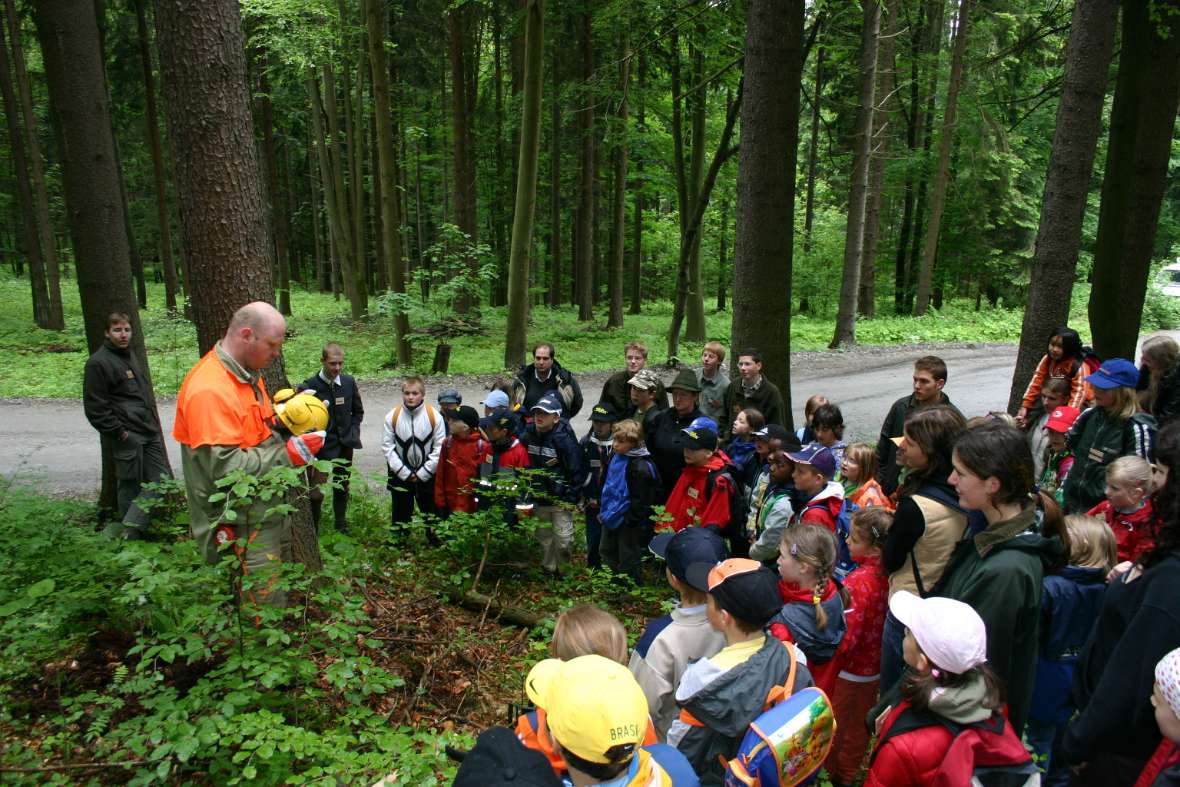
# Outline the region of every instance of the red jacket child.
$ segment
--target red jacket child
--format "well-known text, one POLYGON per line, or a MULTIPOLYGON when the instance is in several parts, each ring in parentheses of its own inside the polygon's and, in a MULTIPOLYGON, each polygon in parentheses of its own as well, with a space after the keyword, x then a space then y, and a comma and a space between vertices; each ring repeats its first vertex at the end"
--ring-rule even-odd
POLYGON ((489 450, 487 442, 483 440, 477 428, 466 424, 465 419, 473 419, 478 426, 478 417, 472 407, 461 407, 457 414, 447 414, 452 432, 443 442, 434 484, 434 497, 436 509, 452 512, 458 511, 472 513, 478 510, 473 490, 480 464, 489 450), (461 411, 470 410, 470 415, 461 411))
POLYGON ((851 604, 845 612, 846 632, 840 644, 836 657, 842 671, 857 677, 871 677, 879 674, 881 657, 883 628, 888 604, 889 579, 882 566, 878 556, 864 556, 858 562, 858 567, 845 578, 844 587, 851 597, 851 604))
POLYGON ((735 492, 727 476, 723 474, 716 477, 711 490, 706 491, 709 473, 725 467, 725 460, 722 454, 714 454, 702 465, 687 465, 681 473, 665 505, 665 510, 672 517, 671 530, 678 532, 688 526, 714 526, 722 533, 729 527, 730 512, 730 495, 735 492))
POLYGON ((1134 562, 1154 547, 1159 523, 1153 508, 1152 498, 1148 497, 1141 508, 1131 513, 1123 513, 1114 508, 1109 500, 1105 500, 1088 511, 1087 515, 1103 518, 1114 533, 1118 554, 1118 560, 1134 562))

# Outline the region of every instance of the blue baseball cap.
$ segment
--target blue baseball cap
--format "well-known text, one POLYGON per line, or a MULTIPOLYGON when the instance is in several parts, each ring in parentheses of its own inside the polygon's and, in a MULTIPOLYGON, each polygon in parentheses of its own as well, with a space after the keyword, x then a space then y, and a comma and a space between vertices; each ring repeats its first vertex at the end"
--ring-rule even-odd
POLYGON ((711 418, 704 416, 698 416, 686 427, 680 431, 686 436, 685 444, 687 448, 716 450, 718 443, 718 430, 716 422, 711 418))
POLYGON ((458 390, 453 388, 443 389, 438 395, 437 398, 438 403, 443 404, 445 403, 462 404, 462 397, 458 390))
POLYGON ((548 413, 560 415, 563 411, 561 402, 557 395, 553 393, 547 393, 538 400, 530 409, 533 411, 540 410, 548 413))
POLYGON ((726 559, 727 551, 723 539, 709 528, 687 527, 676 533, 663 533, 653 538, 649 546, 650 551, 667 562, 667 567, 677 579, 702 592, 708 592, 707 581, 702 582, 700 577, 694 574, 694 580, 689 579, 689 567, 695 564, 706 564, 711 567, 726 559))
POLYGON ((497 389, 489 392, 486 397, 481 403, 486 407, 494 409, 502 407, 506 408, 510 406, 508 395, 503 391, 497 389))
POLYGON ((494 427, 500 429, 506 429, 511 432, 515 430, 516 426, 516 417, 506 408, 497 408, 491 413, 479 419, 478 424, 480 429, 486 434, 488 429, 494 427))
POLYGON ((1130 361, 1120 358, 1106 360, 1097 371, 1084 379, 1093 387, 1099 389, 1112 389, 1122 387, 1135 387, 1139 379, 1138 369, 1130 361))
POLYGON ((830 449, 818 443, 811 443, 799 451, 788 453, 788 458, 797 463, 811 466, 828 480, 832 480, 836 471, 836 464, 835 457, 830 449))

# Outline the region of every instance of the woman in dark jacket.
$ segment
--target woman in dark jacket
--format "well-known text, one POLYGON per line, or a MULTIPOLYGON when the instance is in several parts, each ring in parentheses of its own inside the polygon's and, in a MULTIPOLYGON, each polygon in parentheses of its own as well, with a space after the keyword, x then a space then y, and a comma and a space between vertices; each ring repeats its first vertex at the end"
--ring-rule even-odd
POLYGON ((1158 427, 1162 427, 1180 415, 1180 346, 1170 336, 1156 335, 1148 338, 1142 343, 1140 376, 1137 388, 1140 392, 1142 409, 1155 417, 1158 427))
POLYGON ((1147 553, 1131 571, 1111 581, 1098 619, 1075 672, 1072 699, 1079 712, 1065 734, 1062 751, 1069 762, 1086 764, 1073 784, 1088 785, 1123 784, 1142 769, 1161 739, 1151 702, 1155 666, 1162 657, 1180 645, 1180 479, 1171 476, 1171 468, 1180 468, 1180 424, 1174 423, 1159 433, 1156 469, 1167 473, 1167 481, 1157 497, 1164 522, 1153 550, 1147 553))
POLYGON ((954 446, 953 459, 954 470, 949 479, 965 509, 983 512, 987 527, 957 544, 935 595, 956 599, 972 606, 987 625, 988 663, 1006 683, 1008 700, 1008 717, 1017 736, 1021 736, 1030 705, 1038 653, 1041 600, 1045 570, 1060 567, 1066 560, 1064 517, 1053 496, 1035 491, 1032 456, 1022 431, 1000 422, 988 422, 967 431, 954 446))

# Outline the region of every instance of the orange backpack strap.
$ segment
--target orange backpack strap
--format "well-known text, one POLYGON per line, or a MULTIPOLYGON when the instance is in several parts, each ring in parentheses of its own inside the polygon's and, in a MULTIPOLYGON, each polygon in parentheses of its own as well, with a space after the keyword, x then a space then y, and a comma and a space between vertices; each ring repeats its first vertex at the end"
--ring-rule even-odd
POLYGON ((704 727, 705 725, 694 716, 691 712, 684 708, 681 708, 679 715, 679 719, 681 722, 694 727, 704 727))
POLYGON ((763 712, 790 697, 793 693, 797 670, 797 659, 793 644, 784 641, 783 644, 787 651, 790 663, 788 675, 784 684, 772 687, 768 693, 763 708, 763 712))

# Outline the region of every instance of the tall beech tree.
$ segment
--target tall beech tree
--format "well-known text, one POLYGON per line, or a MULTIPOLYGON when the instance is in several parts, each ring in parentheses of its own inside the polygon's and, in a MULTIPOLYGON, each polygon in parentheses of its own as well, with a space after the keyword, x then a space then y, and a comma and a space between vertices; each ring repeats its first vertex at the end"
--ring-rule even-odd
POLYGON ((41 267, 36 271, 31 270, 38 280, 34 284, 34 297, 40 295, 45 298, 38 326, 54 330, 64 329, 64 317, 60 291, 60 271, 49 206, 49 199, 32 95, 21 38, 20 20, 14 0, 5 0, 5 14, 8 24, 9 39, 19 101, 24 141, 27 147, 30 183, 41 267))
POLYGON ((1169 158, 1180 95, 1180 10, 1175 2, 1161 2, 1155 13, 1148 2, 1123 3, 1121 45, 1094 256, 1093 284, 1089 303, 1090 325, 1095 349, 1102 357, 1134 357, 1163 194, 1167 181, 1169 158))
POLYGON ((596 164, 596 143, 594 127, 596 97, 593 89, 594 53, 591 2, 588 0, 578 22, 581 60, 581 89, 578 94, 578 136, 580 147, 577 220, 575 230, 576 251, 574 259, 576 292, 579 321, 593 320, 594 238, 594 195, 597 169, 596 164))
POLYGON ((875 0, 862 0, 863 12, 862 35, 859 65, 859 99, 854 137, 854 152, 844 250, 844 267, 835 332, 829 347, 835 348, 856 343, 857 301, 860 288, 871 149, 873 134, 874 103, 880 17, 880 4, 875 0))
POLYGON ((763 373, 778 386, 784 399, 787 429, 793 429, 790 399, 790 338, 794 221, 794 200, 797 159, 800 93, 804 56, 803 26, 804 0, 747 0, 741 142, 738 173, 731 342, 734 356, 744 348, 758 348, 765 360, 763 373))
POLYGON ((537 174, 540 143, 543 56, 544 0, 529 0, 525 10, 525 31, 522 116, 517 173, 516 197, 509 268, 508 303, 504 364, 505 368, 513 369, 524 360, 527 346, 529 259, 532 240, 537 188, 537 174))
MULTIPOLYGON (((63 0, 36 4, 35 22, 42 50, 68 214, 88 350, 94 353, 102 344, 110 312, 128 313, 133 331, 131 349, 137 356, 147 379, 142 381, 155 407, 148 360, 132 280, 130 253, 131 240, 127 234, 105 77, 100 36, 91 0, 63 0)), ((110 449, 104 446, 101 507, 114 508, 116 479, 110 449)))
POLYGON ((1083 220, 1102 123, 1101 119, 1118 17, 1118 6, 1115 0, 1080 0, 1075 4, 1066 51, 1062 93, 1058 108, 1030 276, 1030 285, 1008 406, 1012 413, 1018 409, 1028 383, 1046 349, 1048 337, 1055 328, 1067 322, 1081 241, 1083 220))
POLYGON ((612 156, 614 185, 612 210, 610 270, 608 280, 609 301, 608 327, 621 328, 624 320, 623 313, 624 266, 626 226, 626 187, 628 163, 628 127, 631 54, 627 45, 628 38, 625 31, 622 35, 620 50, 622 54, 619 66, 621 96, 616 114, 613 120, 612 156))
POLYGON ((958 11, 948 87, 940 134, 938 154, 920 262, 914 312, 916 316, 924 315, 930 303, 933 275, 950 173, 950 159, 956 133, 956 119, 958 100, 963 80, 964 63, 972 4, 974 0, 961 0, 958 11))
MULTIPOLYGON (((368 30, 368 50, 371 73, 376 131, 377 173, 380 186, 381 245, 388 271, 387 276, 394 293, 404 294, 406 289, 404 260, 402 254, 401 231, 402 218, 398 206, 395 172, 396 165, 390 96, 389 69, 386 43, 388 23, 384 5, 380 0, 363 0, 368 30)), ((399 365, 408 367, 412 360, 408 336, 410 327, 408 317, 403 310, 394 316, 394 331, 395 355, 399 365)))

